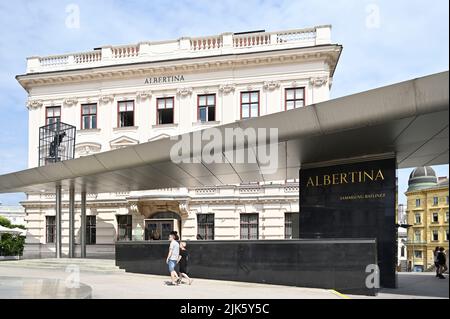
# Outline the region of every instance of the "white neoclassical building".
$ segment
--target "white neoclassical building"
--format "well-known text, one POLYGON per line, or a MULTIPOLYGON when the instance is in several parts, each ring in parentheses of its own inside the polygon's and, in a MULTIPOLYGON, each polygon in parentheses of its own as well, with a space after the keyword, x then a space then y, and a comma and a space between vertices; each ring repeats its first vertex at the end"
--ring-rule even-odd
MULTIPOLYGON (((318 26, 313 28, 275 32, 224 33, 219 35, 117 46, 106 46, 86 52, 27 58, 27 72, 16 79, 28 93, 29 125, 29 167, 39 166, 39 127, 58 121, 76 126, 75 158, 177 135, 188 132, 308 105, 328 100, 334 72, 342 49, 340 45, 331 43, 331 26, 318 26)), ((105 256, 114 254, 114 242, 120 240, 150 240, 165 239, 170 229, 178 230, 184 240, 273 239, 291 238, 296 235, 299 209, 297 180, 209 187, 165 189, 119 193, 93 193, 87 195, 87 256, 105 256)), ((28 195, 24 203, 28 232, 25 251, 25 257, 53 256, 55 251, 55 195, 43 192, 28 195)), ((68 249, 68 190, 63 191, 62 240, 64 254, 68 249)), ((79 236, 80 222, 77 218, 75 227, 79 236)), ((75 208, 79 219, 79 197, 75 208)))
POLYGON ((23 207, 19 205, 15 206, 6 205, 2 205, 0 202, 0 216, 7 218, 12 224, 17 225, 24 225, 25 227, 25 212, 23 207))

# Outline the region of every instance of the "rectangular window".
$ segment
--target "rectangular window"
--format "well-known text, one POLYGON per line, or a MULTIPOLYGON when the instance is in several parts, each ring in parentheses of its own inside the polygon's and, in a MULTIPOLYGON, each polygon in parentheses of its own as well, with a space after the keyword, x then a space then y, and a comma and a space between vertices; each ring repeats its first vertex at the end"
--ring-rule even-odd
POLYGON ((119 241, 131 241, 132 239, 132 216, 130 215, 117 215, 118 230, 117 239, 119 241))
POLYGON ((96 129, 97 127, 97 104, 82 104, 81 107, 81 129, 96 129))
POLYGON ((240 239, 243 240, 257 240, 259 237, 259 214, 241 214, 240 217, 240 239))
POLYGON ((416 231, 415 234, 415 242, 420 242, 421 240, 421 233, 420 231, 416 231))
POLYGON ((56 216, 46 216, 46 243, 55 243, 56 231, 56 216))
POLYGON ((251 118, 254 117, 258 117, 259 115, 259 110, 260 96, 259 91, 255 91, 251 92, 241 92, 241 119, 251 118))
POLYGON ((200 122, 204 122, 215 121, 216 103, 216 95, 214 94, 210 94, 206 95, 199 95, 198 98, 198 119, 200 122))
POLYGON ((296 108, 303 107, 305 104, 305 94, 304 88, 289 88, 285 90, 285 108, 286 110, 290 110, 296 108))
POLYGON ((437 206, 439 203, 439 198, 437 197, 433 197, 433 206, 437 206))
POLYGON ((416 214, 415 215, 415 224, 420 224, 421 222, 421 215, 422 214, 418 213, 416 214))
POLYGON ((433 213, 432 216, 432 222, 434 223, 438 223, 439 221, 438 213, 433 213))
POLYGON ((202 240, 214 240, 214 214, 197 214, 197 239, 202 240))
POLYGON ((120 101, 122 102, 118 102, 118 127, 129 127, 134 126, 134 101, 120 101))
POLYGON ((449 231, 447 228, 446 233, 446 241, 449 241, 449 231))
POLYGON ((61 120, 61 107, 59 106, 56 106, 52 107, 47 107, 46 110, 46 125, 54 124, 54 123, 62 121, 61 120))
POLYGON ((165 124, 173 124, 174 122, 174 99, 173 97, 170 97, 166 98, 158 98, 157 101, 157 123, 158 125, 165 124))
POLYGON ((416 207, 420 207, 421 205, 421 200, 420 199, 416 199, 416 207))
POLYGON ((445 222, 448 223, 449 221, 449 212, 448 210, 445 214, 445 222))
POLYGON ((438 241, 439 239, 438 230, 433 230, 432 233, 432 240, 434 241, 438 241))
POLYGON ((293 213, 285 213, 285 224, 284 222, 285 228, 284 226, 285 232, 285 239, 292 239, 293 233, 293 213))
POLYGON ((414 250, 414 254, 415 258, 420 258, 418 259, 422 258, 422 251, 420 251, 416 250, 415 252, 414 250))
POLYGON ((86 216, 86 244, 89 245, 96 244, 96 216, 86 216))

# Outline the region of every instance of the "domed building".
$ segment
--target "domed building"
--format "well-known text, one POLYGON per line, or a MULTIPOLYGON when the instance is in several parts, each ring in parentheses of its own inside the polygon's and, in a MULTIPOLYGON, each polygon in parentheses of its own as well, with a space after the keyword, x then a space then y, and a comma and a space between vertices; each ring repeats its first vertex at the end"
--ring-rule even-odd
POLYGON ((438 179, 434 170, 434 169, 428 166, 423 167, 418 167, 414 169, 409 176, 408 187, 407 193, 408 192, 416 190, 423 189, 435 186, 438 184, 438 179))
POLYGON ((428 166, 415 168, 411 173, 409 177, 407 192, 405 194, 407 197, 407 223, 412 226, 408 228, 407 252, 408 258, 408 268, 412 271, 426 271, 433 267, 434 261, 433 250, 437 247, 444 247, 447 251, 449 247, 448 241, 449 239, 449 189, 447 177, 438 177, 434 169, 428 166))

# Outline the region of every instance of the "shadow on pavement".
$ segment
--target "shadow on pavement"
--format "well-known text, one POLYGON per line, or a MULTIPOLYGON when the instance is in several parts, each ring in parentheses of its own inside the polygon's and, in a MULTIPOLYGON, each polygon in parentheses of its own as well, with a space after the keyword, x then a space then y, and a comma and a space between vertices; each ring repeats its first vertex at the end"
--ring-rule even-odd
POLYGON ((386 294, 399 295, 424 297, 449 298, 449 282, 448 275, 446 275, 446 279, 440 279, 436 278, 434 273, 398 273, 398 289, 382 289, 379 294, 386 294))

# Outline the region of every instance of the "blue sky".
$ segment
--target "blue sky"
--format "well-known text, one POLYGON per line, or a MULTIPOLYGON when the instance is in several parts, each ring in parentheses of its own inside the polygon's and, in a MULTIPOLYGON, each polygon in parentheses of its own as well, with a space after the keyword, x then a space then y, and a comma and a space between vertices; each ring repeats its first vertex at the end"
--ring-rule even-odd
MULTIPOLYGON (((27 110, 25 106, 26 94, 14 79, 15 75, 25 73, 26 57, 31 56, 83 51, 107 44, 122 44, 150 40, 176 39, 182 36, 190 36, 264 29, 268 31, 299 28, 325 24, 333 24, 332 39, 345 47, 335 75, 331 97, 337 97, 449 69, 449 29, 448 0, 421 1, 413 0, 382 1, 378 0, 276 0, 272 1, 256 0, 197 0, 147 1, 131 0, 47 1, 0 1, 0 28, 2 32, 0 39, 0 120, 0 174, 27 168, 27 110), (79 7, 80 17, 79 28, 67 27, 66 21, 71 4, 79 7)), ((403 194, 410 170, 399 170, 399 201, 404 202, 403 194)), ((23 194, 0 195, 0 203, 15 204, 24 198, 23 194)), ((448 175, 448 165, 435 167, 439 175, 448 175)))

